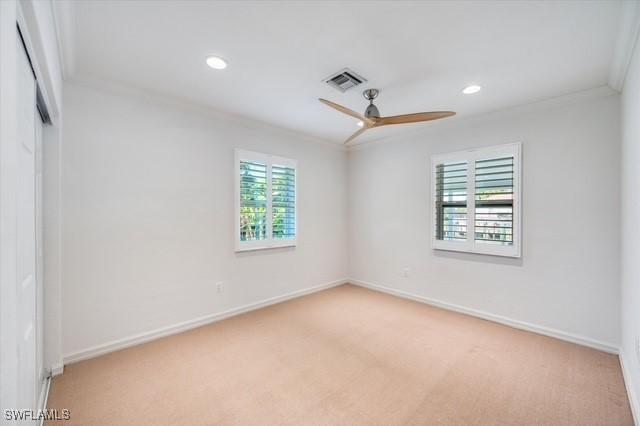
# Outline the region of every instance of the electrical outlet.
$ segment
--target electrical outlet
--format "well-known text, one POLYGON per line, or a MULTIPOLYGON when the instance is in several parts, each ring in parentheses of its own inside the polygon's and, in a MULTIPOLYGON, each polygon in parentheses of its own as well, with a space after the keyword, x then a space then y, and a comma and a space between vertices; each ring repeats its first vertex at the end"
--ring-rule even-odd
POLYGON ((223 289, 223 282, 221 281, 216 283, 216 293, 221 293, 223 289))
POLYGON ((402 277, 404 278, 408 278, 410 274, 411 270, 410 268, 403 268, 402 273, 402 277))

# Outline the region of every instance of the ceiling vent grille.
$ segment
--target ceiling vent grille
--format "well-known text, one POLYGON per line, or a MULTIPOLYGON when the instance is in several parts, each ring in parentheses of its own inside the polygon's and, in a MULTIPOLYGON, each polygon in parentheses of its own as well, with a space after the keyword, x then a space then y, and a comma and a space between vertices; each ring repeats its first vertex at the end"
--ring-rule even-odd
POLYGON ((324 80, 327 84, 343 92, 367 81, 367 80, 353 71, 347 68, 333 74, 324 80))

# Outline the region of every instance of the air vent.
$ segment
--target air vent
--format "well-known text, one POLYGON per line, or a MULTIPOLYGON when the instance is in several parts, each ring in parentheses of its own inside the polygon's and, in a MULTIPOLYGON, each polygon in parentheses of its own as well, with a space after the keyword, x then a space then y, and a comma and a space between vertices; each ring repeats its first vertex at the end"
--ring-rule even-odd
POLYGON ((334 74, 323 80, 328 84, 333 87, 343 92, 367 81, 366 79, 349 69, 346 68, 334 74))

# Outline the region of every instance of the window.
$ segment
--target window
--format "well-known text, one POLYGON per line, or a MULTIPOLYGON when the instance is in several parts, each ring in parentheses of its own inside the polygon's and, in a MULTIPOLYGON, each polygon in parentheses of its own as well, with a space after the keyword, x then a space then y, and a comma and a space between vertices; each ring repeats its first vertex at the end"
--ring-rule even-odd
POLYGON ((520 207, 521 203, 520 190, 520 143, 432 156, 432 165, 433 245, 434 249, 461 251, 516 257, 520 257, 520 207))
POLYGON ((251 250, 277 247, 296 246, 296 164, 295 160, 264 154, 240 150, 236 150, 236 251, 251 250))

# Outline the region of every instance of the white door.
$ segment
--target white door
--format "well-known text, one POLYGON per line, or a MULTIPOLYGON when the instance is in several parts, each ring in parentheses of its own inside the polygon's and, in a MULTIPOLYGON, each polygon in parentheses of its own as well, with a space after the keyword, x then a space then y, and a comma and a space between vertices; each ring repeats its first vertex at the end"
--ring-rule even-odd
POLYGON ((36 271, 36 181, 35 177, 36 125, 36 91, 35 80, 26 53, 18 37, 17 56, 17 81, 18 155, 18 184, 17 205, 18 209, 17 228, 17 279, 16 286, 18 322, 17 331, 18 360, 17 371, 17 402, 20 409, 37 409, 39 375, 37 371, 37 298, 36 271))

